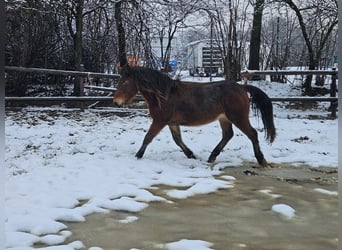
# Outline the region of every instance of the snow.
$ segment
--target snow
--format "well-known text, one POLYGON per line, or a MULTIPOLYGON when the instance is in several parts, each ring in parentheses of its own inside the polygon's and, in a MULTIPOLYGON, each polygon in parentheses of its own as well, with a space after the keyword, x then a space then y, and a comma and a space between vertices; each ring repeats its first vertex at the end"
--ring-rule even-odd
POLYGON ((139 219, 137 216, 127 216, 125 219, 121 220, 118 221, 122 223, 125 224, 131 223, 139 219))
POLYGON ((210 247, 213 245, 212 243, 200 240, 194 240, 182 239, 181 241, 164 244, 159 246, 160 248, 170 250, 194 250, 192 249, 201 250, 209 250, 213 249, 208 247, 210 247))
POLYGON ((276 204, 272 206, 272 211, 273 211, 280 214, 284 215, 286 218, 290 219, 294 217, 295 215, 295 209, 294 209, 290 206, 286 204, 276 204))
MULTIPOLYGON (((135 213, 120 222, 130 224, 139 219, 139 212, 148 207, 150 202, 171 202, 176 199, 185 199, 192 196, 214 192, 220 189, 234 188, 235 177, 224 175, 217 179, 225 167, 238 167, 245 161, 255 162, 250 141, 238 129, 234 129, 235 135, 213 165, 205 162, 220 139, 222 133, 217 122, 205 126, 182 128, 183 141, 192 149, 198 159, 187 159, 175 144, 168 130, 164 129, 148 147, 143 158, 138 160, 134 157, 151 122, 145 110, 133 110, 130 116, 122 117, 113 113, 127 112, 127 110, 108 109, 88 110, 81 112, 73 110, 53 108, 25 108, 20 113, 8 111, 5 120, 5 172, 6 179, 5 210, 6 249, 17 250, 34 249, 33 244, 43 244, 42 249, 56 250, 81 249, 84 245, 79 240, 69 244, 63 243, 71 234, 64 222, 81 222, 86 220, 86 216, 93 213, 106 213, 113 209, 135 213), (173 187, 166 191, 166 199, 153 194, 150 190, 157 189, 159 184, 173 187)), ((251 114, 251 122, 258 131, 261 148, 267 160, 271 163, 288 163, 295 165, 337 167, 337 120, 327 119, 329 103, 318 104, 314 109, 288 109, 283 103, 274 103, 275 124, 277 129, 277 138, 271 146, 263 139, 262 122, 251 114)), ((288 84, 261 82, 253 83, 262 88, 271 96, 279 96, 300 95, 297 88, 288 84)), ((162 245, 169 249, 210 249, 211 243, 201 241, 181 239, 177 242, 162 245)), ((277 204, 269 209, 291 218, 295 213, 295 209, 285 204, 277 204)), ((260 190, 266 194, 278 199, 282 197, 277 194, 272 194, 272 190, 260 190)), ((321 189, 315 191, 327 194, 338 195, 321 189)), ((100 249, 93 246, 92 250, 100 249)))
POLYGON ((259 190, 259 192, 263 193, 272 197, 273 198, 277 198, 282 197, 282 195, 276 194, 272 194, 272 190, 268 189, 263 189, 265 190, 259 190))
POLYGON ((338 195, 338 192, 334 191, 330 191, 325 189, 319 188, 315 188, 314 190, 321 193, 329 195, 336 196, 338 195))
POLYGON ((179 190, 175 189, 167 191, 167 195, 173 198, 181 199, 185 199, 189 197, 194 196, 198 194, 205 194, 213 192, 221 188, 230 188, 234 186, 229 183, 225 181, 216 180, 214 183, 211 178, 202 178, 204 179, 199 179, 199 181, 191 186, 191 187, 185 190, 179 190))

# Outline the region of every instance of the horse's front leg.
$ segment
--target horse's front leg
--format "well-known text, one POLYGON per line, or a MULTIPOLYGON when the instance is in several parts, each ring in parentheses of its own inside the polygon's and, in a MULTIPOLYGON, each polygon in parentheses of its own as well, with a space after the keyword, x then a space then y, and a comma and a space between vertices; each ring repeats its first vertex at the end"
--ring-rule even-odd
POLYGON ((153 121, 147 133, 144 138, 143 143, 139 150, 138 151, 135 156, 139 159, 143 157, 145 151, 148 145, 153 139, 162 129, 165 125, 158 122, 153 121))
POLYGON ((183 151, 188 158, 191 158, 196 159, 195 155, 193 153, 184 143, 181 137, 181 134, 179 125, 169 125, 170 130, 173 138, 175 142, 183 151))
POLYGON ((224 147, 233 136, 234 133, 233 132, 232 125, 230 121, 226 119, 222 119, 220 120, 219 120, 222 131, 222 139, 214 149, 210 155, 208 159, 208 162, 211 163, 215 161, 217 156, 220 154, 224 147))

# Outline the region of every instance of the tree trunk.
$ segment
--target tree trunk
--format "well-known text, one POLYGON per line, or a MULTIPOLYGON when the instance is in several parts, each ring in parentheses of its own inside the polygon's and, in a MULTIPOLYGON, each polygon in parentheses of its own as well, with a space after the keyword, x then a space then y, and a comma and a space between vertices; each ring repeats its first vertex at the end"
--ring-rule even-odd
MULTIPOLYGON (((317 65, 315 65, 314 53, 312 45, 308 34, 306 28, 303 17, 302 16, 300 10, 294 3, 292 0, 285 0, 285 1, 292 10, 295 11, 303 36, 307 46, 309 59, 309 70, 313 70, 315 69, 317 65)), ((312 95, 312 88, 311 84, 312 80, 312 75, 308 75, 304 82, 302 87, 303 89, 303 94, 306 95, 312 95)))
POLYGON ((256 4, 254 9, 253 20, 253 25, 251 35, 250 49, 249 56, 249 64, 248 68, 251 70, 259 70, 260 50, 261 37, 262 19, 263 10, 264 4, 264 0, 256 0, 256 4))
POLYGON ((122 21, 121 11, 122 3, 124 1, 119 1, 115 3, 115 17, 118 35, 118 52, 119 62, 119 66, 122 67, 128 64, 127 60, 126 49, 126 43, 125 32, 122 21))
MULTIPOLYGON (((76 29, 75 33, 73 37, 74 47, 74 66, 77 71, 81 71, 83 67, 82 62, 82 51, 83 45, 82 41, 83 21, 83 16, 84 0, 78 0, 76 6, 76 15, 75 17, 76 29)), ((75 96, 79 96, 83 95, 82 90, 82 81, 80 77, 76 77, 74 83, 74 94, 75 96)))

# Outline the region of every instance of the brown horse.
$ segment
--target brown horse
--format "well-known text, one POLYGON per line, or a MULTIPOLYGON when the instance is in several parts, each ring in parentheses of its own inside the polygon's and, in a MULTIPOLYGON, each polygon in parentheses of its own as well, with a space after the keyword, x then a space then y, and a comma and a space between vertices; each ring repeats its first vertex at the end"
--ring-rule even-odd
POLYGON ((137 159, 142 157, 148 145, 159 132, 167 125, 168 125, 175 143, 180 147, 188 158, 195 158, 194 154, 184 143, 181 138, 180 125, 189 126, 203 125, 218 120, 222 129, 222 139, 214 149, 208 158, 208 162, 214 162, 224 147, 233 136, 232 124, 239 128, 251 141, 253 146, 255 156, 258 162, 262 166, 267 166, 267 162, 264 158, 263 154, 260 149, 257 132, 251 125, 249 119, 249 113, 250 99, 255 112, 260 111, 264 127, 266 140, 272 143, 275 138, 276 134, 273 118, 273 110, 272 103, 268 96, 261 90, 255 86, 247 85, 241 85, 227 80, 222 82, 202 84, 182 83, 181 81, 172 79, 166 75, 158 71, 146 68, 125 66, 121 69, 119 82, 114 95, 114 102, 119 105, 126 103, 130 103, 139 91, 147 103, 153 121, 144 139, 141 147, 136 154, 137 159), (249 99, 247 92, 251 95, 249 99))

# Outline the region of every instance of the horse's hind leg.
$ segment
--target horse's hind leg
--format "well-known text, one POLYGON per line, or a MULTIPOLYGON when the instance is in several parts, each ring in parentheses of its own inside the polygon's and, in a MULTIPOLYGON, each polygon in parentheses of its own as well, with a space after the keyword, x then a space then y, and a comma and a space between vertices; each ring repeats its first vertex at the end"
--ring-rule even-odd
POLYGON ((140 158, 143 156, 146 149, 148 145, 153 139, 162 129, 165 125, 166 124, 163 124, 153 121, 147 133, 144 138, 143 143, 139 150, 138 151, 135 156, 139 159, 140 158))
POLYGON ((248 118, 247 118, 242 121, 234 123, 251 141, 253 145, 254 154, 259 164, 264 167, 267 167, 267 162, 264 157, 263 153, 261 151, 258 139, 258 135, 256 130, 251 126, 249 121, 248 118))
POLYGON ((210 155, 208 159, 208 162, 213 162, 217 159, 216 158, 221 152, 224 147, 233 136, 233 133, 232 124, 228 119, 224 118, 219 120, 222 131, 222 139, 214 149, 210 155))
POLYGON ((193 153, 184 143, 181 137, 181 134, 179 125, 169 125, 170 130, 173 138, 175 142, 182 150, 187 157, 190 158, 196 159, 196 158, 193 153))

